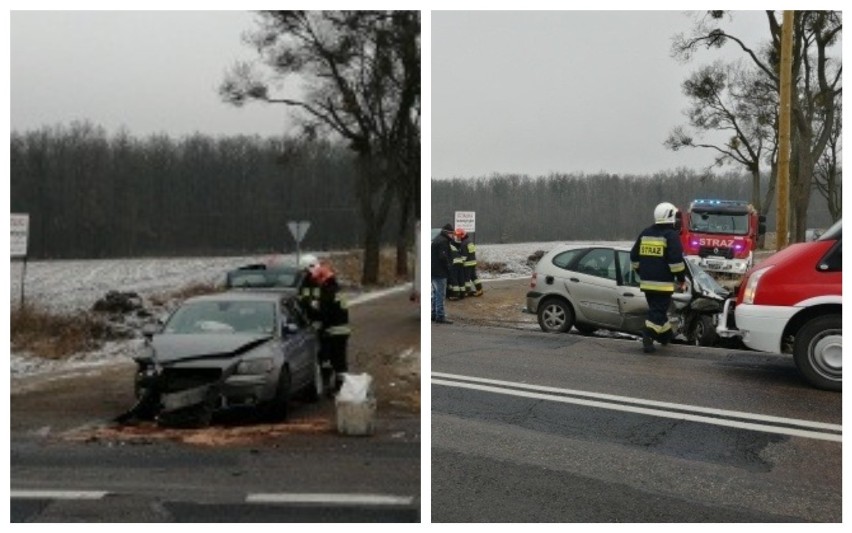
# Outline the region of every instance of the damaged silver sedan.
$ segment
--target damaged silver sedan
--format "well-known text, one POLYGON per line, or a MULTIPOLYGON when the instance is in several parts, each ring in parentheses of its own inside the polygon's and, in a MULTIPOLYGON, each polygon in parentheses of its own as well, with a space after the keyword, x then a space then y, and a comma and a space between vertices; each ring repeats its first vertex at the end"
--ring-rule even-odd
POLYGON ((122 418, 156 419, 158 423, 176 426, 207 426, 215 410, 235 406, 252 406, 260 409, 267 419, 287 420, 289 400, 295 395, 302 395, 309 401, 316 401, 324 394, 318 359, 319 344, 316 333, 292 296, 272 293, 228 292, 191 298, 183 303, 157 331, 147 330, 144 350, 134 358, 138 366, 135 381, 138 404, 122 418))

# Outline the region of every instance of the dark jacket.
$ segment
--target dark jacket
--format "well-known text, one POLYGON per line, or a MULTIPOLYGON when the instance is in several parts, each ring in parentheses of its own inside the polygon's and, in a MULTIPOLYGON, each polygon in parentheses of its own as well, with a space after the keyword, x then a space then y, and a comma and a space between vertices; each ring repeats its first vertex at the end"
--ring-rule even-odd
POLYGON ((671 224, 655 224, 642 231, 632 248, 630 254, 631 262, 633 269, 638 271, 640 279, 640 289, 644 291, 665 292, 670 293, 674 291, 675 285, 673 281, 684 282, 686 269, 679 234, 671 224))
POLYGON ((321 289, 321 294, 319 298, 319 305, 318 314, 322 323, 321 336, 346 336, 350 335, 348 304, 346 300, 340 293, 336 280, 330 280, 321 289))
POLYGON ((435 237, 431 244, 431 278, 449 278, 451 262, 450 241, 444 230, 435 237))

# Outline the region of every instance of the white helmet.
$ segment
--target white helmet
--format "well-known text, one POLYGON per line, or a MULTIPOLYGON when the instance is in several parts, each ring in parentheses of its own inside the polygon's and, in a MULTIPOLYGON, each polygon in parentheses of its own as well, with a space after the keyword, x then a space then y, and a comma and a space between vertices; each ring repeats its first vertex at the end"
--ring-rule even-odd
POLYGON ((674 224, 676 220, 676 214, 678 210, 676 206, 668 202, 664 202, 657 205, 654 210, 654 218, 656 224, 674 224))

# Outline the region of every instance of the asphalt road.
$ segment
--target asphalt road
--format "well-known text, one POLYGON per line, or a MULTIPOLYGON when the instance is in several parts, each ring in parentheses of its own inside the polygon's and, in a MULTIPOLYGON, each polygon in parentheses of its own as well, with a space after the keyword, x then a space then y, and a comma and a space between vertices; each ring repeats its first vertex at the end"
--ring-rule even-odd
POLYGON ((376 432, 371 436, 341 436, 335 430, 335 408, 332 399, 313 404, 294 401, 290 422, 283 424, 262 424, 248 412, 230 412, 215 417, 211 428, 199 430, 164 430, 151 424, 132 427, 118 426, 110 421, 132 404, 132 364, 121 363, 81 374, 62 374, 43 379, 12 384, 10 458, 10 509, 12 522, 419 522, 421 455, 418 375, 411 370, 412 360, 397 357, 402 353, 419 352, 420 323, 405 291, 353 306, 350 311, 354 333, 350 343, 350 369, 355 372, 368 371, 379 381, 376 432))
POLYGON ((841 520, 841 395, 812 389, 799 378, 791 358, 785 356, 679 345, 662 348, 652 355, 642 354, 639 341, 572 334, 553 335, 522 328, 479 326, 463 319, 452 325, 432 325, 432 485, 431 518, 433 522, 837 522, 841 520))

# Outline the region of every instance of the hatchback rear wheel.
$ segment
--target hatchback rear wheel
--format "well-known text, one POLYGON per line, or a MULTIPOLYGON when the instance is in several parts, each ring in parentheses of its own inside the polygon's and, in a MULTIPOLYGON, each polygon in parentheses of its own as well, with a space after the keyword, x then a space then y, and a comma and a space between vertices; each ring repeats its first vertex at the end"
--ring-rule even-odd
POLYGON ((572 326, 574 322, 574 314, 570 304, 563 300, 556 298, 549 298, 539 305, 537 314, 539 324, 542 330, 549 333, 563 333, 568 331, 572 326))

